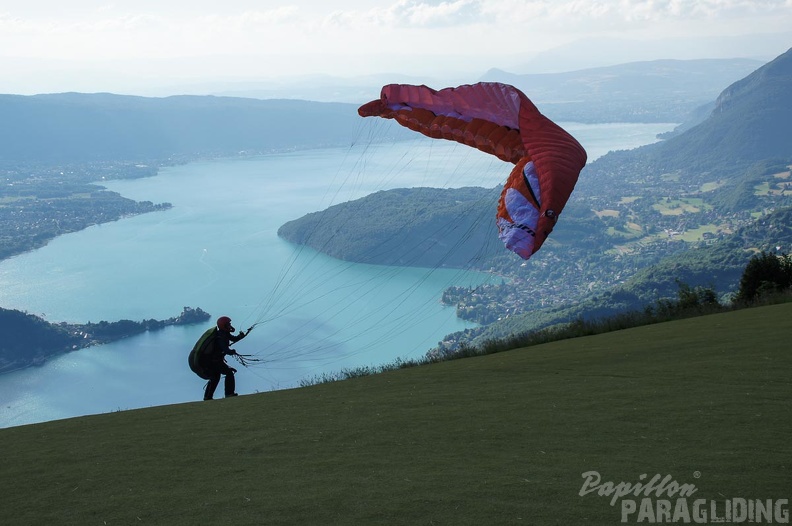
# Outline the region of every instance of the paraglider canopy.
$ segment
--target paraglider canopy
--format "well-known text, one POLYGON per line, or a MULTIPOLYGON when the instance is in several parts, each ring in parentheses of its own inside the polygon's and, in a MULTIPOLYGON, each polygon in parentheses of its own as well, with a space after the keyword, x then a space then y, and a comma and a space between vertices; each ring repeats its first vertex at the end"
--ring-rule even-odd
POLYGON ((569 133, 540 113, 534 104, 518 89, 506 84, 481 82, 437 91, 425 86, 391 84, 383 87, 380 98, 363 105, 357 110, 362 117, 377 116, 396 120, 399 124, 432 138, 452 140, 478 149, 515 165, 505 184, 497 209, 497 224, 500 237, 508 249, 527 259, 540 248, 552 230, 574 187, 587 158, 585 150, 569 133))

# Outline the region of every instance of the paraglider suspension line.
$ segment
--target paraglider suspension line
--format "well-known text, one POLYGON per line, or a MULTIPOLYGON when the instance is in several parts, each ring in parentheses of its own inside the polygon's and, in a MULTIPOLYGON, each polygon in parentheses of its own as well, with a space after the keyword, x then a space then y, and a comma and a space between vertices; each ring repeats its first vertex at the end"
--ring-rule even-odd
POLYGON ((262 362, 262 360, 252 355, 243 355, 238 353, 232 355, 237 362, 246 367, 248 367, 252 364, 262 362))

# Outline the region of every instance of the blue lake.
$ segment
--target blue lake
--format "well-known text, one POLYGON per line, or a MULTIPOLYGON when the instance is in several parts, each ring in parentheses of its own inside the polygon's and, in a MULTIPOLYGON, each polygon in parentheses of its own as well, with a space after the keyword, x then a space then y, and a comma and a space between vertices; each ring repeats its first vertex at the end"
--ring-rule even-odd
MULTIPOLYGON (((31 312, 52 321, 86 322, 103 320, 165 318, 179 314, 184 306, 199 306, 214 316, 231 315, 238 330, 260 323, 236 349, 264 360, 262 365, 240 370, 236 380, 240 394, 295 387, 303 379, 348 367, 382 364, 398 358, 418 358, 449 333, 472 326, 455 318, 454 310, 439 303, 442 290, 451 285, 473 285, 496 278, 479 273, 445 269, 435 270, 350 264, 280 240, 275 233, 284 222, 383 189, 420 186, 447 187, 477 186, 494 187, 503 181, 511 166, 464 146, 421 138, 403 144, 372 144, 364 140, 345 148, 321 149, 256 157, 199 162, 163 169, 157 177, 131 181, 110 181, 101 184, 131 199, 173 203, 171 210, 132 217, 60 237, 39 250, 0 262, 0 306, 31 312)), ((0 375, 0 427, 201 399, 203 382, 187 369, 186 354, 210 322, 200 326, 176 327, 60 356, 42 366, 0 375)), ((630 149, 653 141, 656 134, 671 129, 673 124, 624 124, 584 125, 571 123, 564 126, 588 149, 590 161, 612 149, 630 149)))

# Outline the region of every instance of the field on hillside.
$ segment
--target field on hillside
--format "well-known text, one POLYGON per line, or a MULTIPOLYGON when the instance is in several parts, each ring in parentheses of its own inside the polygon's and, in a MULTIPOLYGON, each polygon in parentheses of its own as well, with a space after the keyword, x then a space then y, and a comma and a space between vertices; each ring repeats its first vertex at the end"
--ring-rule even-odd
POLYGON ((112 525, 279 524, 490 524, 563 525, 649 522, 714 523, 728 513, 768 513, 773 524, 788 516, 792 487, 792 358, 790 351, 792 303, 690 319, 304 388, 219 400, 92 416, 0 430, 0 442, 5 452, 0 480, 4 524, 112 525), (613 489, 634 490, 640 481, 638 495, 613 496, 613 489))

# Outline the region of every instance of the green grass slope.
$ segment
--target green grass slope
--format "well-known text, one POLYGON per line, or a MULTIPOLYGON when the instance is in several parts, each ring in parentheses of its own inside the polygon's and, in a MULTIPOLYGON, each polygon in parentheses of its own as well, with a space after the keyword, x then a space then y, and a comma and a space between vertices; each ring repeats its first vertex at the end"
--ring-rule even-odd
POLYGON ((580 496, 583 472, 598 471, 604 481, 637 483, 641 474, 671 476, 680 484, 695 484, 695 499, 717 500, 723 514, 723 499, 789 499, 792 479, 792 387, 789 345, 791 303, 656 325, 305 388, 220 400, 100 415, 0 430, 4 455, 0 480, 4 524, 151 524, 174 525, 217 524, 249 525, 272 524, 619 524, 621 505, 595 493, 580 496))

